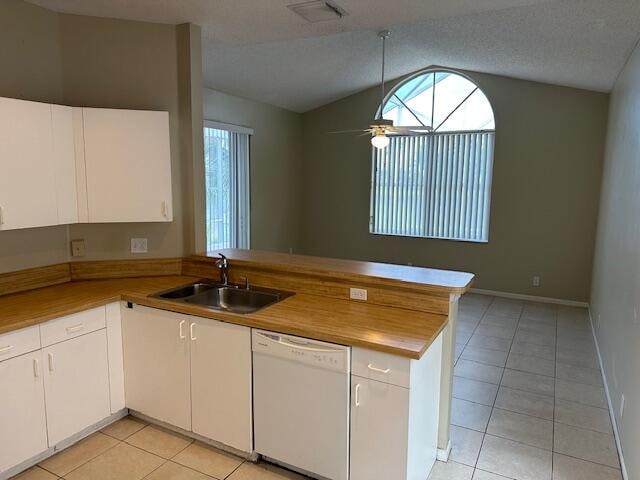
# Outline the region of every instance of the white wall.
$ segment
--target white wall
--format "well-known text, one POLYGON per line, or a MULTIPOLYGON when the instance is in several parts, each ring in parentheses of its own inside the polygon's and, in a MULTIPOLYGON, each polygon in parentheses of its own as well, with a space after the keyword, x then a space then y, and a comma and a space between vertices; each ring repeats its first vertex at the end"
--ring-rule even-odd
POLYGON ((618 426, 629 479, 640 479, 640 46, 633 54, 618 80, 611 97, 608 130, 592 286, 592 317, 595 324, 601 323, 596 333, 603 361, 616 421, 618 426), (625 397, 624 417, 620 413, 620 402, 622 393, 625 397))

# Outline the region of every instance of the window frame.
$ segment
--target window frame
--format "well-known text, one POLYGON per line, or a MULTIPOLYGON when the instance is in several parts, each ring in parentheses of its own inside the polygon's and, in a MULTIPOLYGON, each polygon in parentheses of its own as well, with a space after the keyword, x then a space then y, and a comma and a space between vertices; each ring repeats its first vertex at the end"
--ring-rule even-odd
MULTIPOLYGON (((246 167, 247 171, 244 177, 244 189, 246 192, 246 219, 244 223, 244 228, 246 232, 246 247, 225 247, 228 248, 242 248, 251 249, 251 151, 251 140, 254 134, 254 130, 249 127, 232 124, 215 120, 203 119, 203 130, 202 132, 204 140, 205 129, 211 129, 222 130, 243 135, 247 135, 247 158, 246 167)), ((204 192, 205 211, 203 216, 204 224, 204 242, 205 250, 209 250, 207 230, 207 218, 206 211, 207 193, 205 187, 204 192)), ((206 179, 206 171, 205 157, 203 154, 203 167, 204 179, 206 179)), ((244 242, 238 241, 237 244, 240 245, 244 242)), ((206 184, 206 180, 202 183, 206 184)), ((239 186, 235 186, 236 190, 239 186)))
MULTIPOLYGON (((375 119, 382 117, 385 106, 398 90, 418 77, 432 73, 444 72, 460 76, 476 86, 487 99, 493 117, 494 129, 447 131, 430 133, 424 135, 439 135, 477 133, 493 133, 493 149, 491 157, 491 169, 488 178, 488 201, 489 207, 487 211, 487 235, 485 239, 459 238, 392 233, 373 231, 375 214, 376 176, 376 149, 371 147, 370 213, 368 225, 369 235, 426 239, 427 240, 438 240, 450 242, 458 242, 478 244, 488 244, 490 240, 491 208, 495 154, 496 137, 498 128, 498 121, 496 117, 492 99, 479 82, 462 72, 446 67, 430 66, 400 79, 384 96, 382 103, 377 106, 375 119)), ((419 127, 423 125, 395 125, 398 126, 419 127)))

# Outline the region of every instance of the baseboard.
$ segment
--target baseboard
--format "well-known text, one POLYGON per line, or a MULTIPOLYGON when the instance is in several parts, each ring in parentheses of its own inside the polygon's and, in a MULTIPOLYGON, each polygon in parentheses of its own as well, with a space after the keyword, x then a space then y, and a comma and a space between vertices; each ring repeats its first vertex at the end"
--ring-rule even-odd
POLYGON ((442 449, 438 448, 436 457, 439 461, 443 462, 447 462, 449 458, 452 448, 451 440, 449 440, 447 445, 446 448, 442 449))
POLYGON ((536 296, 530 295, 496 291, 483 289, 471 288, 469 292, 478 294, 495 296, 499 297, 538 302, 577 307, 588 308, 589 306, 588 302, 582 302, 570 300, 559 299, 548 297, 536 296))
POLYGON ((624 480, 628 480, 627 472, 623 454, 619 432, 614 412, 613 405, 609 389, 603 362, 595 330, 595 328, 591 313, 591 309, 589 309, 589 319, 596 349, 601 372, 603 378, 604 388, 607 400, 611 420, 613 428, 616 445, 621 468, 621 472, 624 480))

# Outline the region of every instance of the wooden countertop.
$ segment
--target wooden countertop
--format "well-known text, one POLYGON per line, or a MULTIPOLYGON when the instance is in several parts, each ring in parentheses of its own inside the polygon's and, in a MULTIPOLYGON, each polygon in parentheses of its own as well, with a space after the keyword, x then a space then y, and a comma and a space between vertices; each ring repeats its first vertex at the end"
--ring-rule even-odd
MULTIPOLYGON (((299 273, 310 275, 327 276, 357 283, 391 286, 400 286, 409 287, 429 293, 450 293, 463 294, 470 288, 474 278, 472 273, 436 269, 420 267, 318 257, 253 250, 237 249, 225 249, 220 252, 229 258, 231 264, 255 267, 265 270, 271 269, 278 272, 299 273)), ((196 258, 218 258, 218 252, 210 252, 192 256, 196 258)))
POLYGON ((130 301, 142 305, 258 328, 390 353, 418 360, 447 323, 447 316, 300 293, 255 313, 243 315, 209 309, 195 305, 152 298, 151 294, 197 280, 193 277, 181 276, 154 277, 76 281, 0 297, 0 334, 37 324, 59 317, 120 300, 130 301))

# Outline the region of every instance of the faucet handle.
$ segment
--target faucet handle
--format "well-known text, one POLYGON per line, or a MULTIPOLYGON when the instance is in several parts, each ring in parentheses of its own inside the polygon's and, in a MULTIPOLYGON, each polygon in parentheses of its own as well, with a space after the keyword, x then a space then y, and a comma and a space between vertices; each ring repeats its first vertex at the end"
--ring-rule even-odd
POLYGON ((244 288, 245 290, 249 290, 250 289, 248 277, 244 276, 241 276, 240 279, 244 281, 244 288))

